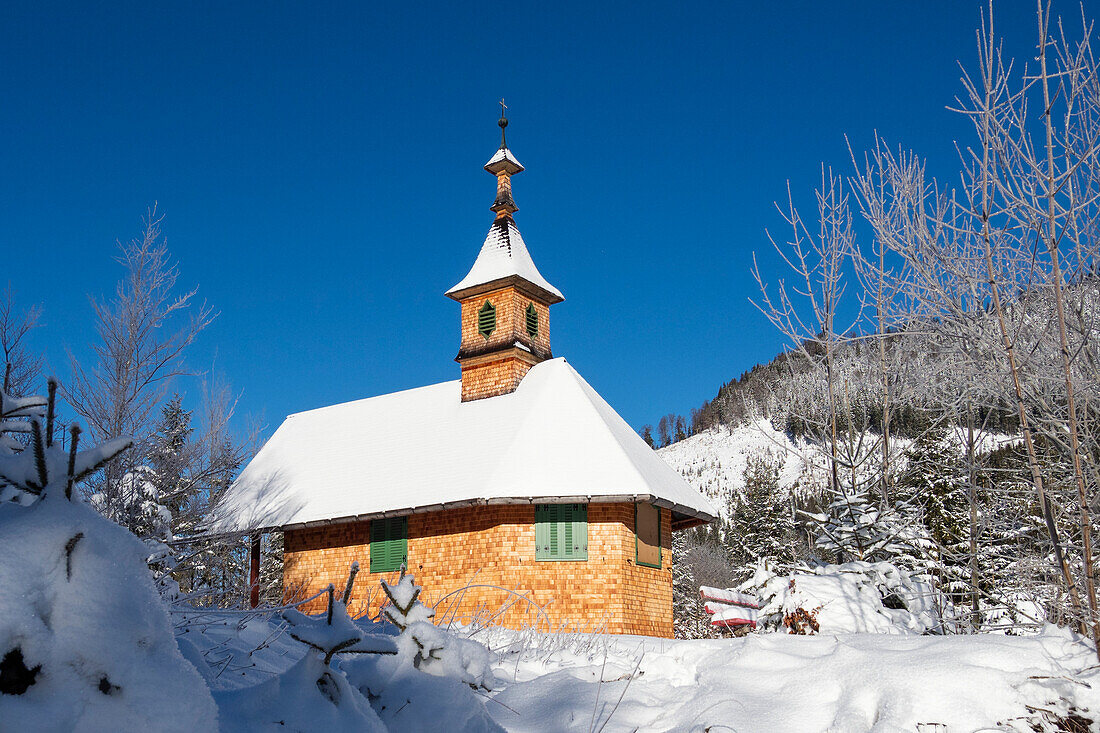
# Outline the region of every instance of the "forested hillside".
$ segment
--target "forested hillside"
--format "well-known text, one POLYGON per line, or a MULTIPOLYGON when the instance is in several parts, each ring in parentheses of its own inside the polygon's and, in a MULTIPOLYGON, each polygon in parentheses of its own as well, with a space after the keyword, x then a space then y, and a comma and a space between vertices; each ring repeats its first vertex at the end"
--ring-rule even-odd
POLYGON ((721 386, 714 398, 692 411, 690 422, 671 414, 640 432, 701 488, 727 503, 723 524, 680 539, 678 597, 684 610, 699 584, 741 585, 767 601, 778 574, 843 573, 910 578, 922 600, 881 587, 881 601, 910 611, 935 598, 934 626, 918 623, 925 633, 1036 628, 1045 620, 1068 624, 1100 641, 1094 542, 1100 483, 1100 362, 1096 274, 1100 269, 1100 72, 1089 44, 1041 22, 1037 66, 1025 72, 1004 58, 990 26, 981 28, 978 64, 965 72, 955 108, 973 122, 974 138, 959 143, 959 169, 933 174, 918 154, 896 149, 883 139, 867 152, 855 152, 847 175, 825 167, 810 207, 794 193, 779 207, 778 228, 767 235, 785 271, 752 270, 758 289, 749 296, 784 345, 778 357, 721 386))

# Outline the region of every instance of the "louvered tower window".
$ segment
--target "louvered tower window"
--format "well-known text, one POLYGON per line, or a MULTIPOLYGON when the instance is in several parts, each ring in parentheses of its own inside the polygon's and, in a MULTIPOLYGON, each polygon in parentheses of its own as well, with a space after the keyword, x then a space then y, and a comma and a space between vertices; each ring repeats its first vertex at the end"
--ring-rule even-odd
POLYGON ((533 338, 537 337, 539 328, 538 323, 538 313, 533 303, 529 303, 526 310, 526 329, 529 335, 533 338))
POLYGON ((540 504, 535 506, 536 536, 536 561, 587 561, 587 546, 588 536, 586 504, 540 504))
POLYGON ((495 329, 496 325, 496 308, 487 300, 478 312, 478 332, 487 339, 495 329))

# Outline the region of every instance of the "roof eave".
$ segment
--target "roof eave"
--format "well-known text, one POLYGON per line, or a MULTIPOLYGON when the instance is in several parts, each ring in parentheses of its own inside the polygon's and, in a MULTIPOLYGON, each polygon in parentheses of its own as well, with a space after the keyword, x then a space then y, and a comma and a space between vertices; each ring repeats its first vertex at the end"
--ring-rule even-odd
POLYGON ((547 304, 552 305, 563 301, 564 297, 559 294, 550 291, 517 274, 513 274, 482 283, 472 285, 459 289, 453 288, 445 293, 447 297, 460 302, 468 298, 510 286, 514 286, 519 291, 541 300, 547 304))
POLYGON ((477 498, 413 506, 404 508, 325 519, 235 530, 224 534, 295 530, 365 521, 375 519, 428 513, 477 506, 506 505, 527 505, 541 503, 624 503, 649 502, 681 515, 682 519, 674 519, 674 529, 678 529, 713 522, 716 518, 704 512, 649 494, 628 495, 624 494, 608 494, 604 495, 552 495, 532 497, 507 497, 477 498))

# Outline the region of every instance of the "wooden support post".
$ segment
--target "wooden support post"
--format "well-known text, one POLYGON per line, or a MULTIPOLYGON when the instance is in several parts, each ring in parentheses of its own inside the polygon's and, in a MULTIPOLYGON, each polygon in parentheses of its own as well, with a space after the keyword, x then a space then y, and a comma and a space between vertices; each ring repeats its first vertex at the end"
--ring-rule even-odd
POLYGON ((259 588, 260 566, 260 542, 261 534, 257 532, 252 535, 251 540, 250 563, 250 608, 256 608, 259 604, 259 588))

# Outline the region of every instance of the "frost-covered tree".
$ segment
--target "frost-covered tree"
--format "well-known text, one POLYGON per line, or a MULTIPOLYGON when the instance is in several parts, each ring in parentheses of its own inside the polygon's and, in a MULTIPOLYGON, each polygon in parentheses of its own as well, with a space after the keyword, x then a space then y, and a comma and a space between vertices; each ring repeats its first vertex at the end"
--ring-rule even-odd
POLYGON ((264 605, 278 605, 284 602, 287 596, 287 590, 283 585, 284 534, 279 531, 274 531, 264 535, 261 548, 260 587, 260 603, 264 605))
POLYGON ((967 475, 958 446, 951 443, 943 430, 928 432, 913 443, 906 453, 907 465, 898 482, 904 496, 919 505, 923 522, 936 542, 947 548, 962 542, 967 536, 967 475))
POLYGON ((149 448, 148 464, 156 490, 172 515, 173 531, 181 534, 193 531, 195 515, 201 514, 203 506, 199 488, 190 476, 195 460, 195 449, 192 442, 194 431, 192 424, 192 411, 184 409, 181 395, 176 393, 161 408, 160 418, 156 424, 149 448))
POLYGON ((138 466, 147 466, 157 413, 177 376, 188 373, 183 360, 184 352, 216 316, 207 305, 195 305, 196 288, 182 293, 177 292, 178 269, 171 259, 160 228, 161 219, 153 209, 147 216, 141 237, 119 244, 119 261, 126 270, 111 299, 92 301, 99 340, 92 345, 92 359, 82 362, 70 353, 72 376, 64 391, 68 402, 87 424, 96 440, 107 441, 126 434, 135 440, 135 448, 121 461, 114 461, 87 482, 91 492, 99 494, 101 507, 107 516, 124 524, 129 520, 122 508, 123 476, 138 466))
POLYGON ((866 491, 849 492, 843 489, 830 503, 823 512, 803 512, 804 516, 813 522, 813 527, 816 532, 815 546, 839 563, 854 560, 870 562, 881 561, 905 562, 907 559, 917 565, 922 565, 923 551, 921 545, 926 543, 914 526, 913 520, 889 505, 882 504, 866 491))
MULTIPOLYGON (((967 494, 967 475, 957 447, 949 442, 943 430, 928 432, 912 444, 906 454, 907 461, 906 468, 898 482, 899 495, 911 506, 917 509, 922 523, 943 557, 944 565, 965 565, 969 536, 969 504, 967 494)), ((956 593, 961 588, 953 588, 956 593)))
POLYGON ((985 400, 974 408, 1007 405, 1013 409, 1054 570, 1062 579, 1066 613, 1100 642, 1100 614, 1095 583, 1092 510, 1100 490, 1094 466, 1097 446, 1090 407, 1100 396, 1096 339, 1096 283, 1100 252, 1094 232, 1100 216, 1100 184, 1095 165, 1100 133, 1096 112, 1100 104, 1100 66, 1091 46, 1092 25, 1060 22, 1046 0, 1037 4, 1037 40, 1027 65, 1012 62, 994 31, 992 8, 979 29, 977 64, 965 71, 957 108, 973 124, 973 139, 959 146, 961 174, 941 177, 958 183, 944 184, 925 174, 925 164, 915 155, 877 145, 856 185, 866 194, 864 212, 877 237, 904 261, 910 276, 905 286, 915 305, 914 326, 956 348, 948 354, 972 377, 961 395, 964 400, 985 400), (1063 530, 1063 509, 1075 514, 1068 536, 1063 530))
MULTIPOLYGON (((121 524, 128 527, 138 537, 155 542, 164 542, 172 539, 172 515, 170 509, 161 503, 164 499, 155 482, 156 476, 153 470, 141 464, 126 472, 120 479, 114 511, 121 524)), ((102 513, 106 513, 105 497, 97 492, 89 497, 89 504, 102 513)))

